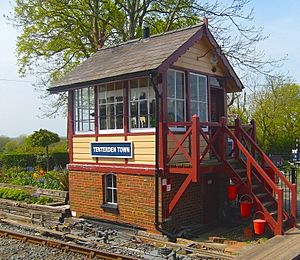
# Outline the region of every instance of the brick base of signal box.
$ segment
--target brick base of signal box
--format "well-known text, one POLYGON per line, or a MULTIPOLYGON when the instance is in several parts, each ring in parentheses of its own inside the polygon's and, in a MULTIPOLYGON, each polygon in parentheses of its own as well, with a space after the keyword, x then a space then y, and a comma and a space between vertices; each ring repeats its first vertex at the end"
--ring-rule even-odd
MULTIPOLYGON (((76 213, 76 217, 91 217, 133 226, 144 229, 150 232, 158 233, 154 226, 155 218, 155 189, 154 176, 150 176, 129 174, 116 174, 117 182, 118 211, 112 212, 102 207, 104 203, 104 179, 105 173, 82 171, 69 171, 69 189, 71 210, 76 213)), ((202 176, 198 183, 192 183, 183 194, 171 215, 170 221, 165 223, 163 227, 169 231, 178 230, 184 226, 199 224, 209 224, 212 222, 217 222, 224 200, 225 193, 224 189, 227 179, 220 174, 212 174, 202 176)), ((175 174, 171 176, 171 191, 165 192, 162 207, 164 211, 183 181, 185 176, 175 174)), ((159 214, 161 217, 161 210, 159 214)))

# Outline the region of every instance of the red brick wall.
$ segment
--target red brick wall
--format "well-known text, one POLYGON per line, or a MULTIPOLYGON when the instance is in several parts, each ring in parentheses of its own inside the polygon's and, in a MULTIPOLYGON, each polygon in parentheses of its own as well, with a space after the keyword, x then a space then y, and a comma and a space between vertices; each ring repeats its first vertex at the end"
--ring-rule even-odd
MULTIPOLYGON (((224 174, 210 173, 201 176, 199 181, 196 183, 191 183, 187 188, 175 207, 171 215, 171 221, 166 222, 165 226, 163 227, 171 231, 175 230, 183 226, 188 226, 200 224, 209 224, 218 222, 220 220, 219 215, 222 210, 226 194, 226 187, 224 184, 224 174), (213 183, 208 184, 209 179, 213 183)), ((167 207, 186 177, 185 175, 175 174, 170 175, 172 188, 171 192, 165 192, 164 195, 163 205, 164 209, 167 207)))
POLYGON ((76 212, 77 217, 86 216, 129 224, 143 228, 144 228, 151 232, 155 232, 154 222, 155 220, 155 200, 154 202, 155 191, 154 176, 147 176, 127 174, 117 174, 117 192, 119 213, 111 213, 104 210, 101 207, 104 201, 103 183, 103 173, 88 172, 70 171, 69 175, 70 187, 70 200, 71 210, 76 212))
MULTIPOLYGON (((154 225, 155 219, 155 189, 154 176, 147 176, 128 174, 116 174, 117 178, 117 192, 119 213, 110 213, 100 207, 104 203, 103 180, 104 173, 90 172, 70 171, 69 175, 70 187, 70 198, 71 210, 76 212, 77 216, 87 216, 128 224, 146 229, 150 232, 157 232, 154 225)), ((224 185, 224 176, 221 174, 209 174, 201 176, 199 183, 191 183, 175 207, 171 215, 171 221, 164 224, 164 228, 173 231, 183 226, 188 226, 196 224, 207 224, 211 220, 218 220, 218 217, 222 210, 222 206, 226 192, 226 185, 224 185), (207 183, 209 179, 213 180, 214 185, 216 185, 214 192, 207 183)), ((172 191, 163 193, 163 207, 167 207, 184 180, 185 175, 173 174, 171 176, 172 191)))

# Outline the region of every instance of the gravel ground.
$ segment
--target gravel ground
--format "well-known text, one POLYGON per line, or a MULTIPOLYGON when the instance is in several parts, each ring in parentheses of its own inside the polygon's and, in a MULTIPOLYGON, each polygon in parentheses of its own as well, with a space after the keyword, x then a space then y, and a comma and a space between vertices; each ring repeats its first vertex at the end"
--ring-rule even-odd
POLYGON ((36 260, 47 259, 66 260, 70 259, 75 260, 85 259, 86 258, 82 255, 70 252, 65 252, 61 250, 53 248, 36 245, 20 242, 20 241, 8 238, 0 238, 0 259, 29 259, 36 260))

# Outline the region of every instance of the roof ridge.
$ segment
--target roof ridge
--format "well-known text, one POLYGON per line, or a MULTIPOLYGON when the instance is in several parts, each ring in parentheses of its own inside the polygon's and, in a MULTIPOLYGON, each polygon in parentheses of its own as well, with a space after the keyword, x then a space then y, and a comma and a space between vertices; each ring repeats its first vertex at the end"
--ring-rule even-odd
POLYGON ((204 24, 202 23, 197 23, 199 24, 188 26, 189 27, 180 28, 173 30, 160 33, 159 33, 152 35, 151 34, 149 38, 138 38, 130 40, 109 46, 102 48, 98 49, 97 52, 122 46, 136 42, 140 42, 144 40, 150 39, 162 36, 172 34, 174 33, 183 31, 196 28, 197 27, 201 28, 200 27, 204 24))

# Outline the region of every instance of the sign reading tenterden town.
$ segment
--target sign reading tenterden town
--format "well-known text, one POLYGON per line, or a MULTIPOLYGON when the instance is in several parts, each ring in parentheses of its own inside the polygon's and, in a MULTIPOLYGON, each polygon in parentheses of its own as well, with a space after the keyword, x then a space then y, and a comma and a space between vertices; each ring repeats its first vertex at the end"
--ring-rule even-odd
POLYGON ((101 157, 120 158, 132 158, 133 156, 132 142, 126 142, 91 142, 91 156, 94 157, 101 157))

